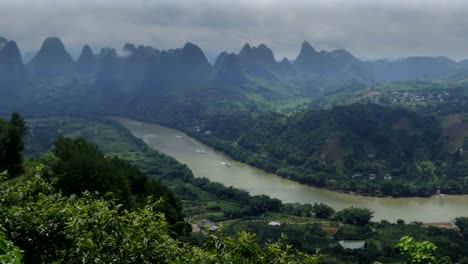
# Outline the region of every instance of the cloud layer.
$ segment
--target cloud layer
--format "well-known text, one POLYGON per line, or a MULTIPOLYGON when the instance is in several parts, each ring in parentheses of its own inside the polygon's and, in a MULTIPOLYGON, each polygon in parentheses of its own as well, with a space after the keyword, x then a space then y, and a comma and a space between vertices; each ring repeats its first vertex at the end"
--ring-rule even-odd
POLYGON ((298 52, 302 41, 307 40, 318 49, 328 49, 346 48, 359 57, 400 57, 412 55, 444 55, 456 59, 468 58, 468 6, 461 1, 377 1, 330 1, 278 1, 274 0, 248 1, 244 0, 230 1, 191 1, 185 0, 165 1, 139 0, 135 1, 113 0, 90 1, 66 0, 59 1, 47 0, 37 0, 32 4, 25 0, 0 0, 0 15, 1 35, 7 38, 16 40, 21 48, 26 51, 38 49, 43 39, 48 36, 59 36, 69 48, 90 44, 95 49, 105 46, 120 47, 127 42, 150 45, 156 48, 165 49, 183 46, 188 41, 198 44, 210 57, 224 50, 237 52, 246 41, 254 45, 264 43, 273 49, 278 60, 285 56, 294 59, 298 52))

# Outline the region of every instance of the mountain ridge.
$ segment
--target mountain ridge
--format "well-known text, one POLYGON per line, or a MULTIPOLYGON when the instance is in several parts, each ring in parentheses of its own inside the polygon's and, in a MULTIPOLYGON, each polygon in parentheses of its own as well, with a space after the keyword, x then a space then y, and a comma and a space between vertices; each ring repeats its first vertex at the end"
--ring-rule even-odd
POLYGON ((30 71, 33 76, 51 78, 61 76, 67 73, 72 69, 74 62, 71 56, 65 49, 65 47, 60 38, 56 37, 50 37, 45 39, 39 51, 34 57, 27 65, 30 71))
MULTIPOLYGON (((384 61, 367 62, 360 60, 346 50, 318 51, 306 41, 302 43, 302 47, 295 61, 283 60, 277 62, 273 50, 264 44, 253 46, 246 43, 238 53, 221 52, 212 66, 207 59, 203 50, 195 44, 188 42, 181 48, 161 50, 152 47, 127 43, 121 49, 103 48, 95 54, 89 45, 83 46, 81 54, 76 61, 72 59, 61 39, 57 37, 45 38, 39 51, 29 63, 15 66, 0 57, 0 64, 6 65, 3 74, 8 75, 6 68, 26 69, 25 73, 21 75, 29 84, 18 82, 19 77, 0 89, 25 90, 19 94, 30 96, 22 101, 26 108, 41 104, 43 109, 53 98, 45 95, 52 93, 56 100, 73 101, 83 98, 94 110, 117 105, 124 110, 133 104, 150 105, 152 101, 165 100, 160 107, 167 103, 167 97, 182 101, 199 96, 209 104, 213 101, 223 101, 237 108, 250 108, 254 105, 266 106, 272 101, 319 96, 325 94, 335 87, 351 82, 359 82, 370 84, 378 82, 422 79, 435 80, 454 73, 452 78, 461 78, 468 75, 468 68, 463 61, 459 63, 444 57, 411 57, 394 62, 384 61), (74 94, 74 98, 69 98, 70 94, 74 94)), ((78 105, 70 108, 78 109, 78 105)))
MULTIPOLYGON (((434 57, 414 56, 395 61, 380 60, 376 61, 362 61, 345 49, 338 49, 330 51, 317 51, 309 42, 304 41, 295 60, 291 62, 291 67, 283 60, 277 62, 273 51, 264 44, 260 44, 256 47, 246 43, 236 55, 243 69, 255 76, 259 74, 259 78, 277 78, 286 73, 299 72, 304 80, 315 80, 326 83, 340 82, 348 80, 357 79, 365 82, 394 81, 427 78, 431 78, 446 72, 468 68, 466 61, 457 62, 442 56, 434 57)), ((137 47, 133 44, 128 43, 122 48, 123 53, 122 57, 126 57, 130 54, 137 54, 144 57, 159 57, 160 62, 174 68, 186 68, 182 71, 190 71, 190 68, 200 68, 206 72, 220 66, 218 60, 211 66, 202 49, 191 42, 187 42, 182 48, 159 51, 149 46, 141 45, 137 47)), ((68 71, 72 64, 78 64, 83 63, 82 58, 84 50, 75 62, 71 57, 59 37, 51 37, 45 39, 40 49, 31 61, 26 66, 32 74, 37 76, 46 75, 53 78, 68 71), (49 63, 49 70, 43 69, 43 63, 49 63)), ((88 49, 86 49, 88 60, 93 60, 88 49)), ((2 46, 7 45, 3 37, 2 46)), ((226 52, 222 52, 218 57, 222 56, 226 52)), ((83 47, 90 48, 88 44, 83 47)))

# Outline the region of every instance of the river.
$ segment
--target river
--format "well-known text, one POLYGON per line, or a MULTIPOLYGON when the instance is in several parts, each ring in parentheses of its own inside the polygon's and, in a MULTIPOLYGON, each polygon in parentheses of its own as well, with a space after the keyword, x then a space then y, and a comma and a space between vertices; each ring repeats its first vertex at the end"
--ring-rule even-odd
POLYGON ((263 194, 280 199, 284 202, 312 203, 317 202, 325 203, 339 210, 346 207, 353 206, 365 207, 374 211, 374 221, 385 219, 394 222, 400 218, 407 222, 420 221, 427 223, 434 222, 448 222, 459 216, 468 216, 468 195, 456 195, 435 196, 427 198, 380 198, 340 193, 304 185, 261 170, 246 164, 238 162, 177 130, 153 124, 121 118, 115 119, 131 131, 133 135, 141 139, 151 147, 184 163, 192 170, 195 177, 202 177, 231 186, 246 190, 252 194, 263 194), (223 162, 230 163, 231 167, 224 166, 223 162), (197 152, 202 150, 204 154, 197 152))

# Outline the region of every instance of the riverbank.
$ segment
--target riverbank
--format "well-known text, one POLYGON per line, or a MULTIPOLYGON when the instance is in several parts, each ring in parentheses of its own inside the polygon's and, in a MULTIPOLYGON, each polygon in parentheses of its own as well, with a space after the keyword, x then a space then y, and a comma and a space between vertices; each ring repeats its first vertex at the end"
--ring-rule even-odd
MULTIPOLYGON (((337 175, 334 170, 319 171, 308 168, 293 165, 281 160, 247 150, 235 143, 223 140, 212 135, 210 130, 203 131, 203 127, 187 125, 179 128, 170 127, 176 130, 179 129, 187 135, 223 154, 236 161, 247 164, 271 174, 302 184, 313 187, 340 193, 367 197, 382 198, 427 198, 448 195, 468 195, 464 193, 440 193, 440 189, 435 186, 429 189, 424 188, 418 191, 414 191, 415 182, 411 182, 395 177, 390 177, 386 179, 381 175, 376 175, 372 173, 368 175, 361 175, 361 177, 355 177, 351 175, 337 175), (389 186, 400 191, 394 191, 390 194, 386 194, 381 191, 389 186), (357 188, 349 188, 349 186, 357 186, 357 188), (381 186, 386 184, 386 187, 381 186)), ((150 120, 143 120, 142 122, 155 123, 150 120)), ((138 120, 140 118, 133 118, 138 120)))
POLYGON ((174 129, 130 119, 118 118, 117 121, 130 130, 133 135, 141 139, 147 144, 163 153, 168 155, 187 165, 193 172, 195 177, 205 177, 211 180, 230 186, 247 190, 252 194, 265 194, 283 201, 313 204, 315 202, 328 204, 338 210, 351 206, 365 207, 374 211, 374 220, 377 221, 385 219, 395 223, 399 218, 408 222, 414 221, 435 222, 449 222, 459 216, 468 215, 468 195, 456 195, 436 196, 425 198, 418 197, 408 198, 380 198, 340 193, 308 186, 286 179, 232 159, 228 156, 215 150, 183 132, 174 129), (233 165, 230 168, 223 166, 220 162, 228 162, 233 165), (197 153, 196 149, 204 149, 205 155, 197 153))
MULTIPOLYGON (((420 190, 414 190, 417 182, 409 182, 406 180, 395 177, 378 175, 371 173, 364 175, 358 173, 359 177, 353 175, 337 174, 333 169, 329 168, 322 171, 298 166, 267 156, 247 150, 237 144, 222 140, 209 134, 188 130, 186 133, 192 137, 227 155, 233 159, 250 165, 287 179, 292 180, 310 186, 342 193, 372 197, 390 197, 394 198, 429 197, 435 196, 439 194, 444 195, 440 193, 440 189, 434 185, 430 188, 423 188, 420 190), (383 192, 387 188, 393 189, 390 195, 383 192)), ((465 193, 460 193, 456 192, 449 195, 468 195, 465 193)))

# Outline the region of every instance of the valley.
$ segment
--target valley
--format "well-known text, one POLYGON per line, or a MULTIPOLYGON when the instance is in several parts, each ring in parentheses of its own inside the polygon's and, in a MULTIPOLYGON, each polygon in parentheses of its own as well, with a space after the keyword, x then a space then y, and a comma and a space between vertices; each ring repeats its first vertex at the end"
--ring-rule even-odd
POLYGON ((466 196, 439 196, 428 198, 375 198, 339 193, 306 186, 257 169, 248 165, 237 162, 179 131, 157 125, 124 118, 114 118, 57 116, 28 118, 28 135, 26 139, 26 153, 32 162, 49 162, 51 153, 47 153, 53 146, 56 138, 63 136, 70 138, 84 137, 104 151, 106 159, 122 159, 139 168, 149 177, 166 186, 171 190, 180 202, 183 214, 194 229, 190 236, 194 244, 201 243, 205 238, 200 231, 202 227, 200 223, 207 222, 222 226, 224 233, 233 235, 242 230, 256 233, 258 241, 266 243, 272 239, 278 239, 285 233, 288 237, 285 241, 306 252, 313 253, 319 248, 325 256, 326 261, 353 261, 358 255, 371 260, 377 253, 381 259, 393 260, 396 256, 392 249, 394 245, 403 234, 410 234, 416 238, 433 240, 444 253, 455 257, 457 253, 450 247, 463 247, 463 240, 459 241, 459 235, 449 217, 455 217, 465 210, 466 196), (328 214, 323 214, 318 208, 332 208, 320 202, 326 202, 338 209, 349 210, 350 206, 368 207, 374 211, 371 216, 372 222, 367 224, 342 222, 328 214), (372 248, 352 250, 339 248, 330 248, 330 244, 343 243, 339 241, 347 241, 361 245, 365 243, 372 248), (418 220, 423 215, 425 224, 418 220), (330 240, 329 234, 334 234, 334 239, 330 240), (390 224, 384 217, 394 221, 390 224), (281 226, 270 226, 277 222, 281 226), (166 155, 174 156, 177 161, 166 155), (271 198, 262 194, 271 194, 271 198))
POLYGON ((34 1, 0 0, 0 240, 0 264, 72 263, 135 264, 468 264, 468 60, 467 1, 442 1, 292 0, 288 1, 144 0, 44 0, 34 1))
POLYGON ((468 215, 468 195, 446 195, 442 196, 437 195, 427 198, 378 198, 347 194, 330 191, 303 185, 260 170, 245 164, 236 161, 221 153, 214 150, 179 131, 153 124, 128 119, 116 118, 119 122, 132 132, 132 134, 141 139, 151 147, 176 159, 183 164, 187 165, 193 172, 195 177, 205 177, 212 181, 245 190, 254 195, 264 194, 281 200, 286 203, 325 203, 337 209, 341 209, 351 206, 357 206, 369 208, 374 212, 374 221, 384 220, 395 222, 400 218, 406 222, 421 221, 428 223, 437 222, 448 222, 460 215, 468 215), (229 162, 233 167, 225 167, 221 162, 229 162), (197 153, 196 149, 204 149, 205 155, 197 153))
MULTIPOLYGON (((169 216, 170 232, 176 232, 179 239, 201 246, 210 234, 203 231, 203 222, 216 229, 222 226, 223 234, 234 236, 243 231, 254 232, 262 245, 287 233, 286 242, 307 253, 316 254, 317 248, 326 255, 326 263, 353 263, 357 258, 394 261, 398 256, 393 247, 405 235, 435 242, 443 254, 462 260, 465 240, 460 238, 459 231, 468 212, 468 157, 464 151, 468 134, 466 65, 440 57, 408 58, 392 62, 366 62, 358 59, 345 50, 317 51, 305 41, 295 61, 276 61, 272 50, 265 45, 251 46, 246 43, 239 53, 222 52, 214 64, 210 64, 201 49, 193 43, 186 43, 182 48, 163 50, 128 43, 121 49, 103 48, 97 54, 86 44, 77 60, 72 60, 60 38, 46 38, 38 54, 26 65, 21 60, 21 53, 15 42, 5 40, 0 55, 0 112, 4 117, 17 110, 27 117, 25 177, 29 179, 36 163, 55 169, 58 156, 57 144, 73 149, 75 163, 90 159, 79 152, 82 143, 95 159, 86 162, 118 172, 119 183, 97 186, 105 191, 112 187, 128 208, 142 206, 144 197, 154 192, 170 200, 161 211, 169 216), (126 168, 139 177, 127 179, 139 193, 134 194, 125 187, 126 168), (141 173, 149 177, 147 187, 138 186, 143 179, 141 173), (365 246, 366 250, 345 248, 347 244, 365 246)), ((77 167, 71 166, 55 172, 57 177, 67 177, 67 169, 79 174, 77 167)), ((102 169, 97 178, 104 182, 116 176, 102 169)), ((63 187, 73 190, 80 187, 69 180, 63 187)), ((14 179, 5 183, 4 188, 15 183, 14 179)))

